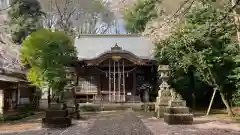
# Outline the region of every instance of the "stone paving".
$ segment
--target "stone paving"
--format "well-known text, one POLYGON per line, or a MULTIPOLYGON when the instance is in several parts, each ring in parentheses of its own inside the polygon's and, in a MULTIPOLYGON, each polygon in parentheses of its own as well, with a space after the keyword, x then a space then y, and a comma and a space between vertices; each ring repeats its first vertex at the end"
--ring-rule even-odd
POLYGON ((114 114, 106 116, 103 116, 95 122, 92 128, 88 131, 87 135, 154 135, 142 122, 141 120, 134 115, 134 113, 130 112, 126 112, 123 114, 114 114))
POLYGON ((152 118, 151 115, 146 115, 130 111, 119 111, 117 112, 105 113, 92 117, 90 117, 86 120, 77 121, 73 121, 74 125, 68 128, 64 129, 43 129, 39 126, 33 127, 31 131, 19 132, 15 132, 11 131, 3 133, 0 130, 0 135, 240 135, 240 127, 238 128, 239 125, 235 125, 235 128, 232 124, 226 123, 220 129, 219 127, 220 123, 217 123, 219 125, 214 127, 211 125, 216 125, 215 121, 212 122, 195 120, 196 122, 192 125, 172 125, 172 126, 165 124, 162 120, 152 118), (228 126, 232 126, 234 128, 228 128, 228 126))

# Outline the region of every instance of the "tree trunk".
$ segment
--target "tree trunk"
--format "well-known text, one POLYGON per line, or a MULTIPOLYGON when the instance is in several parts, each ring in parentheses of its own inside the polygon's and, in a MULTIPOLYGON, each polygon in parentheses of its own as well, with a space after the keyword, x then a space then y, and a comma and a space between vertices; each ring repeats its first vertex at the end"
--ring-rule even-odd
POLYGON ((192 92, 191 97, 192 95, 192 109, 195 110, 196 110, 196 99, 195 88, 196 90, 195 85, 194 70, 194 66, 190 66, 189 69, 190 79, 192 92))
MULTIPOLYGON (((237 34, 237 41, 238 39, 239 49, 240 47, 240 31, 239 30, 240 26, 239 28, 240 24, 240 17, 238 13, 237 15, 235 8, 233 11, 234 16, 234 20, 237 27, 236 26, 237 34)), ((238 6, 238 3, 236 3, 240 0, 231 0, 232 6, 235 6, 237 4, 238 6)))
POLYGON ((220 90, 220 95, 223 102, 227 109, 228 115, 229 116, 233 116, 234 114, 227 100, 222 92, 220 90))
POLYGON ((194 91, 192 94, 192 109, 195 110, 196 110, 196 95, 194 91))
POLYGON ((74 88, 72 88, 72 92, 74 100, 75 110, 76 115, 76 119, 80 119, 79 108, 79 106, 77 102, 76 97, 75 88, 77 87, 79 78, 78 75, 75 83, 74 88))

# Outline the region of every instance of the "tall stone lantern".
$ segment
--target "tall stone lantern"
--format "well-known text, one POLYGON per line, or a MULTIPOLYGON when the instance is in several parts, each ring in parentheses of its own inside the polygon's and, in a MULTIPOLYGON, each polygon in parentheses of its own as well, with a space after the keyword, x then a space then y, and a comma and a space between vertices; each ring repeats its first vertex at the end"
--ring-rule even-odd
POLYGON ((75 72, 74 68, 70 67, 66 67, 66 74, 67 84, 65 85, 64 92, 64 99, 66 103, 67 101, 67 104, 72 104, 73 106, 74 102, 74 93, 72 92, 75 92, 74 89, 77 78, 76 72, 75 72))
POLYGON ((160 73, 160 75, 159 79, 161 83, 159 87, 158 93, 158 97, 156 98, 155 109, 155 114, 157 118, 160 118, 164 116, 164 112, 167 106, 168 106, 168 102, 172 99, 170 87, 168 83, 167 82, 169 78, 169 66, 167 65, 159 65, 158 69, 158 73, 160 73))

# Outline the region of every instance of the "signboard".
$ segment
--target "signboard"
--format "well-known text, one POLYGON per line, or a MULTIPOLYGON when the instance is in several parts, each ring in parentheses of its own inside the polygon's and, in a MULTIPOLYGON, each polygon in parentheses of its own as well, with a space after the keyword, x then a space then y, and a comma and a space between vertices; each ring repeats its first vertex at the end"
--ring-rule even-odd
POLYGON ((121 59, 121 56, 112 56, 112 59, 117 59, 115 60, 121 59))

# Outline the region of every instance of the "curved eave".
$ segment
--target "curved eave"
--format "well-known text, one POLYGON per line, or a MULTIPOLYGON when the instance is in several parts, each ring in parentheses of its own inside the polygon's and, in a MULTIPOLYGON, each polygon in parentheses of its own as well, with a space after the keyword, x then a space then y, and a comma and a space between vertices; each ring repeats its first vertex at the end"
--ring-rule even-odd
POLYGON ((108 59, 111 59, 113 55, 114 56, 120 56, 122 60, 123 59, 126 59, 130 61, 135 65, 152 65, 151 62, 153 60, 146 59, 142 59, 135 55, 126 51, 116 52, 109 51, 107 52, 106 52, 95 58, 86 60, 81 60, 88 66, 93 66, 101 64, 102 62, 108 59))

